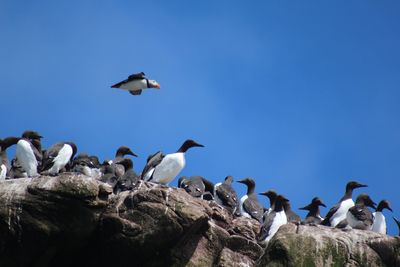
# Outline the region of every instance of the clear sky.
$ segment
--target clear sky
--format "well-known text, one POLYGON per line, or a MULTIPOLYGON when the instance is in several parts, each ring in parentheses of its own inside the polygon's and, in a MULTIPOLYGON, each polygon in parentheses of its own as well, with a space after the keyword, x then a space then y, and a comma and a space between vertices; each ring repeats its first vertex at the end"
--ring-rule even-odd
MULTIPOLYGON (((354 193, 368 192, 376 203, 386 197, 391 203, 395 213, 386 212, 390 234, 398 234, 391 215, 400 216, 399 186, 400 165, 400 1, 127 1, 13 1, 1 0, 0 5, 0 64, 1 116, 0 137, 19 135, 26 129, 38 130, 43 136, 44 148, 61 140, 75 141, 80 151, 98 155, 101 159, 112 158, 118 145, 129 145, 140 157, 134 160, 135 168, 140 173, 148 155, 159 150, 169 153, 176 151, 185 139, 191 138, 206 146, 187 151, 187 166, 181 175, 201 175, 215 182, 223 180, 226 175, 233 175, 237 180, 250 176, 256 180, 258 193, 272 188, 287 196, 295 208, 306 205, 315 196, 320 196, 329 207, 335 204, 343 194, 346 182, 352 179, 368 184, 368 188, 354 193), (150 90, 137 97, 109 86, 140 70, 161 84, 161 90, 150 90)), ((245 192, 243 184, 234 184, 240 196, 245 192)))

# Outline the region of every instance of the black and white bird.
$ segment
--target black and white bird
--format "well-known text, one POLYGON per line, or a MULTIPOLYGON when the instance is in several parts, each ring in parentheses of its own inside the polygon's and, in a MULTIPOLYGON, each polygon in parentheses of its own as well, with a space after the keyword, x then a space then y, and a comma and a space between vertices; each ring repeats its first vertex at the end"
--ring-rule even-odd
POLYGON ((8 137, 2 140, 0 138, 0 180, 7 178, 5 177, 10 177, 10 174, 11 166, 7 156, 7 150, 10 146, 14 145, 19 141, 19 137, 8 137))
POLYGON ((193 140, 188 139, 184 142, 177 152, 165 155, 160 151, 148 157, 146 166, 143 169, 141 178, 146 181, 158 183, 166 185, 174 179, 181 171, 185 166, 185 152, 189 149, 193 147, 204 147, 203 145, 199 144, 193 140))
POLYGON ((354 189, 362 187, 367 187, 367 185, 361 184, 355 181, 349 181, 346 186, 346 190, 344 195, 337 204, 336 204, 331 208, 321 224, 324 225, 335 227, 343 220, 346 219, 346 216, 348 209, 354 206, 354 202, 352 198, 352 194, 354 189))
POLYGON ((319 224, 321 223, 323 219, 320 213, 320 209, 319 206, 321 206, 326 207, 326 206, 319 197, 314 197, 311 202, 311 203, 304 207, 298 209, 302 210, 306 210, 309 211, 306 216, 304 220, 301 223, 305 225, 314 225, 319 224))
POLYGON ((178 187, 183 189, 189 194, 194 197, 205 199, 203 198, 209 199, 212 194, 212 190, 213 186, 212 182, 209 181, 203 177, 199 176, 193 176, 189 177, 183 176, 178 179, 178 187))
POLYGON ((124 166, 125 172, 122 177, 119 177, 116 184, 114 188, 114 193, 116 194, 123 191, 131 190, 137 186, 140 179, 140 178, 133 170, 133 164, 132 160, 128 158, 125 158, 118 163, 124 166))
POLYGON ((380 201, 375 212, 373 212, 373 220, 372 231, 383 234, 387 234, 387 230, 386 221, 385 217, 383 213, 383 209, 385 209, 385 208, 393 212, 393 211, 390 206, 390 204, 387 200, 384 200, 380 201))
POLYGON ((278 195, 276 191, 272 190, 268 190, 266 191, 258 194, 261 195, 268 197, 269 201, 269 205, 270 205, 268 209, 264 209, 263 219, 263 223, 265 220, 267 215, 274 209, 274 205, 276 200, 276 198, 278 195))
POLYGON ((253 218, 259 221, 261 223, 263 219, 264 209, 263 205, 260 203, 255 192, 255 187, 256 185, 254 180, 250 178, 246 178, 244 179, 236 182, 244 184, 247 186, 247 193, 240 200, 239 209, 241 216, 243 216, 249 218, 253 218))
POLYGON ((368 195, 363 193, 357 197, 355 205, 348 210, 346 216, 346 220, 349 226, 355 229, 367 230, 371 230, 373 222, 373 217, 372 212, 367 208, 370 207, 376 209, 376 205, 368 195))
POLYGON ((126 155, 130 155, 134 157, 138 157, 137 156, 129 147, 125 146, 122 146, 118 148, 116 152, 115 157, 113 160, 109 161, 110 164, 115 164, 115 173, 117 176, 118 177, 122 177, 125 172, 125 170, 122 164, 119 164, 119 161, 122 161, 126 155))
POLYGON ((394 217, 393 218, 393 219, 397 225, 398 227, 399 232, 398 236, 400 236, 400 220, 399 220, 394 217))
POLYGON ((283 200, 283 207, 287 218, 287 222, 297 224, 297 225, 301 223, 301 219, 299 215, 294 212, 291 207, 290 201, 287 199, 285 200, 283 200))
POLYGON ((144 72, 139 72, 141 73, 136 73, 129 76, 127 79, 117 83, 111 86, 113 88, 117 88, 127 90, 133 95, 140 95, 144 89, 152 88, 156 89, 160 89, 160 86, 158 82, 154 80, 147 79, 144 72))
POLYGON ((224 181, 225 182, 215 184, 214 189, 214 198, 217 203, 228 210, 233 214, 235 214, 240 215, 237 212, 239 208, 239 202, 236 191, 234 190, 232 186, 233 178, 232 176, 227 176, 224 181))
POLYGON ((72 165, 72 161, 77 151, 77 147, 74 143, 70 142, 60 142, 53 145, 48 149, 45 152, 43 156, 42 173, 52 175, 57 175, 67 164, 72 165))
POLYGON ((274 208, 266 217, 260 230, 260 233, 258 234, 257 239, 259 242, 263 242, 268 243, 271 239, 274 236, 281 226, 287 223, 287 219, 283 206, 283 202, 288 201, 284 196, 280 195, 278 195, 275 201, 274 208))
POLYGON ((277 196, 278 196, 277 192, 273 190, 268 190, 266 191, 258 194, 261 195, 268 197, 270 206, 266 212, 266 214, 267 214, 273 210, 274 208, 275 201, 277 196))
POLYGON ((18 162, 26 173, 28 177, 38 176, 38 169, 40 168, 43 156, 41 151, 36 148, 40 146, 40 140, 42 137, 37 132, 31 131, 25 131, 22 136, 17 143, 16 150, 16 157, 18 162), (33 145, 32 140, 36 143, 36 146, 33 145))

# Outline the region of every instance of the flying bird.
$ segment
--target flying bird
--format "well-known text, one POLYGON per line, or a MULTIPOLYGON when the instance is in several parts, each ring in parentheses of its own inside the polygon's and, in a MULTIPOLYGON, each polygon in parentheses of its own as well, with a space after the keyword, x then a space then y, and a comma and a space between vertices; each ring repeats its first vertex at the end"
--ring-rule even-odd
POLYGON ((139 95, 141 94, 143 89, 153 88, 156 89, 160 89, 160 86, 158 82, 154 80, 147 79, 144 72, 139 72, 141 73, 136 73, 129 76, 127 79, 117 83, 111 86, 111 88, 117 88, 125 90, 127 90, 133 95, 139 95))

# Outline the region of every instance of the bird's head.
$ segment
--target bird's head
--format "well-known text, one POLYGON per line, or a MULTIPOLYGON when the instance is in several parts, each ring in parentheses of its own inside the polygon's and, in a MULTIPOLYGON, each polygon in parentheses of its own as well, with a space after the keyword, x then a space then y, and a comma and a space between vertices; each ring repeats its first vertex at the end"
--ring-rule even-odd
POLYGON ((137 155, 133 152, 132 152, 130 148, 126 146, 123 146, 119 147, 116 153, 117 158, 118 156, 131 155, 135 157, 137 157, 137 155))
POLYGON ((160 89, 160 85, 157 81, 153 80, 148 80, 149 88, 160 89))
POLYGON ((392 207, 391 209, 389 201, 385 200, 381 200, 383 201, 380 201, 379 205, 378 203, 377 211, 381 211, 386 208, 387 209, 393 212, 392 207))

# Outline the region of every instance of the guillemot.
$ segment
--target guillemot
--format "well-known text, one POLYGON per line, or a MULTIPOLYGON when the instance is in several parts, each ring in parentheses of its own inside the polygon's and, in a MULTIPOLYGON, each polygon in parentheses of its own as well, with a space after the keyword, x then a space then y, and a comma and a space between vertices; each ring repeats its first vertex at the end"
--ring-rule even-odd
POLYGON ((284 196, 280 195, 278 195, 275 200, 274 209, 269 213, 267 215, 256 239, 260 242, 269 242, 271 239, 276 233, 280 227, 281 226, 287 223, 287 219, 283 206, 283 202, 288 201, 284 196))
POLYGON ((115 157, 111 162, 110 160, 110 164, 115 164, 115 173, 117 177, 122 177, 125 172, 125 170, 122 164, 119 164, 119 161, 122 161, 126 155, 130 155, 134 157, 138 157, 137 156, 129 147, 125 146, 122 146, 118 148, 116 152, 115 157))
POLYGON ((0 138, 0 180, 7 178, 5 177, 10 177, 10 174, 11 166, 7 156, 7 150, 10 146, 14 145, 19 141, 19 137, 8 137, 2 140, 0 138))
POLYGON ((399 220, 394 217, 392 217, 396 224, 397 224, 399 232, 398 236, 400 236, 400 220, 399 220))
POLYGON ((268 197, 270 206, 269 207, 268 209, 264 209, 263 219, 263 223, 265 221, 266 217, 274 208, 275 201, 277 196, 278 196, 277 192, 273 190, 268 190, 266 191, 258 194, 261 195, 268 197))
POLYGON ((133 170, 133 164, 132 160, 128 158, 124 158, 123 160, 119 161, 119 164, 123 165, 125 169, 125 172, 122 177, 118 178, 117 182, 114 188, 114 193, 116 194, 123 191, 130 190, 131 190, 136 187, 140 179, 140 178, 133 170))
POLYGON ((139 72, 141 73, 136 73, 129 76, 127 79, 117 83, 111 86, 113 88, 117 88, 127 90, 133 95, 139 95, 141 94, 143 89, 153 88, 156 89, 160 89, 160 85, 154 80, 150 80, 145 77, 145 73, 143 72, 139 72))
POLYGON ((28 177, 38 176, 38 169, 40 168, 42 160, 42 153, 32 144, 31 140, 35 140, 36 144, 40 144, 40 140, 42 137, 37 132, 31 131, 25 131, 22 136, 17 143, 16 150, 16 157, 18 162, 21 166, 26 172, 28 177))
POLYGON ((297 224, 297 225, 301 223, 301 219, 299 215, 294 212, 291 208, 291 205, 289 200, 287 199, 285 200, 283 200, 283 207, 287 218, 287 222, 297 224))
POLYGON ((199 144, 193 140, 190 139, 185 141, 176 153, 169 154, 165 155, 160 151, 148 157, 147 162, 142 172, 141 178, 144 180, 167 185, 170 182, 178 175, 185 165, 185 152, 189 149, 193 147, 204 147, 203 145, 199 144))
POLYGON ((239 213, 236 214, 237 209, 238 211, 239 203, 236 191, 234 190, 232 186, 233 178, 232 176, 227 176, 224 181, 223 183, 219 183, 215 184, 214 189, 214 198, 217 203, 228 210, 233 214, 239 215, 239 213))
POLYGON ((362 193, 357 198, 354 206, 350 208, 347 212, 346 216, 346 220, 349 226, 356 229, 367 230, 371 230, 373 222, 373 217, 371 212, 368 208, 368 206, 376 209, 375 204, 369 196, 368 194, 362 193))
POLYGON ((77 151, 77 147, 74 143, 70 142, 60 142, 53 145, 45 151, 43 160, 42 169, 42 174, 57 175, 68 163, 72 165, 72 160, 77 151))
POLYGON ((355 181, 349 181, 346 186, 346 190, 344 195, 337 204, 334 205, 329 211, 325 218, 320 224, 335 227, 343 220, 346 219, 346 216, 348 209, 354 206, 354 202, 352 199, 352 195, 353 189, 359 188, 362 187, 367 187, 367 185, 361 184, 355 181))
POLYGON ((393 212, 393 211, 390 206, 390 203, 386 200, 381 200, 379 203, 375 212, 373 212, 373 220, 372 231, 377 232, 383 234, 387 234, 387 229, 385 217, 383 213, 383 209, 385 209, 385 208, 393 212))
POLYGON ((321 215, 320 214, 320 210, 319 206, 321 206, 326 207, 326 206, 319 197, 314 197, 311 202, 311 203, 304 207, 298 209, 303 210, 307 210, 309 211, 306 216, 304 220, 300 223, 302 224, 307 225, 314 225, 319 224, 321 223, 323 219, 321 215))
POLYGON ((193 176, 189 177, 183 176, 179 178, 178 183, 178 187, 183 189, 189 194, 194 197, 200 198, 202 199, 206 196, 207 200, 208 199, 212 192, 210 192, 210 186, 212 191, 213 186, 212 183, 203 177, 199 176, 193 176))
POLYGON ((255 187, 256 185, 254 180, 250 178, 246 178, 244 179, 236 182, 244 184, 247 186, 247 193, 240 200, 239 210, 242 217, 243 216, 249 218, 253 218, 259 221, 260 222, 262 222, 262 218, 264 213, 264 209, 262 205, 258 200, 257 196, 255 193, 255 187))

